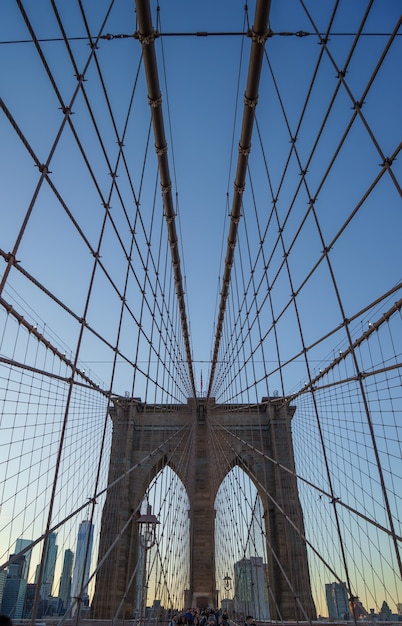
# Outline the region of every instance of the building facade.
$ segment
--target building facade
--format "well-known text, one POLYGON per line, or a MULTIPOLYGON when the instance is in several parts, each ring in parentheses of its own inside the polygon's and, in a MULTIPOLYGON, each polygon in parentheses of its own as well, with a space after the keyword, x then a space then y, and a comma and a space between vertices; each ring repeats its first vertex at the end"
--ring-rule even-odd
POLYGON ((235 586, 234 611, 237 617, 242 616, 243 620, 248 615, 252 615, 256 620, 261 621, 270 620, 269 597, 268 564, 263 563, 263 557, 251 557, 248 559, 245 558, 234 564, 235 586))
POLYGON ((337 620, 342 620, 349 619, 350 614, 349 607, 349 603, 346 585, 346 583, 333 582, 325 585, 326 601, 327 601, 328 613, 329 618, 337 620))
POLYGON ((20 620, 23 616, 23 612, 26 587, 27 583, 23 575, 25 571, 25 556, 22 555, 15 558, 13 562, 9 564, 3 590, 1 606, 0 612, 5 615, 9 616, 13 620, 20 620))
POLYGON ((71 595, 72 569, 73 565, 74 554, 71 549, 66 549, 64 553, 63 566, 62 572, 60 580, 59 591, 58 595, 61 603, 61 613, 64 614, 68 607, 71 595))
POLYGON ((73 606, 72 613, 76 612, 78 606, 88 606, 89 600, 87 590, 87 583, 89 576, 92 552, 93 536, 94 526, 87 519, 80 523, 77 540, 71 589, 71 597, 73 606))
MULTIPOLYGON (((32 550, 28 550, 24 553, 25 561, 24 567, 22 573, 22 577, 28 582, 29 578, 29 574, 32 552, 32 550)), ((29 546, 33 542, 30 539, 18 538, 15 545, 15 555, 22 551, 29 546)))
MULTIPOLYGON (((45 555, 42 557, 43 563, 42 575, 40 585, 40 597, 45 600, 52 595, 58 547, 56 543, 57 536, 56 533, 49 533, 45 547, 45 555)), ((36 567, 35 583, 39 582, 40 565, 36 567)))

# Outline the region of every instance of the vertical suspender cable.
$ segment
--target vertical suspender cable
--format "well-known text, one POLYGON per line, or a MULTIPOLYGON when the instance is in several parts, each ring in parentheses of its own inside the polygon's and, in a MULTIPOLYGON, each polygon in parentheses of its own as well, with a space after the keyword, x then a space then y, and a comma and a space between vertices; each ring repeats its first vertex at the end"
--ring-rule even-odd
POLYGON ((220 301, 210 377, 207 396, 210 397, 216 367, 229 288, 235 248, 237 239, 238 224, 240 219, 243 193, 244 189, 249 155, 251 148, 251 140, 255 115, 255 110, 258 100, 258 91, 265 44, 268 34, 268 22, 271 0, 257 0, 254 23, 251 33, 252 41, 248 73, 247 86, 245 94, 242 126, 236 175, 234 186, 234 194, 230 219, 230 225, 220 301))
POLYGON ((167 153, 167 144, 165 135, 162 104, 154 42, 155 38, 155 32, 153 28, 149 0, 136 0, 136 9, 138 24, 137 36, 141 43, 148 91, 148 100, 151 108, 153 129, 155 140, 155 148, 157 153, 161 188, 167 228, 174 274, 176 294, 178 299, 182 328, 193 395, 196 397, 196 392, 191 353, 190 340, 185 304, 183 283, 178 245, 178 240, 175 223, 175 215, 167 153))

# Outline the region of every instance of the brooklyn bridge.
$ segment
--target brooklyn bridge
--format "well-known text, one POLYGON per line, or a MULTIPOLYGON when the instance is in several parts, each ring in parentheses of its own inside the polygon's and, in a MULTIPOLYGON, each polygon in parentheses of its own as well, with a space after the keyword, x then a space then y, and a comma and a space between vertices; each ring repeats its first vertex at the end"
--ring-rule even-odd
POLYGON ((401 234, 402 41, 400 4, 395 0, 202 0, 3 0, 0 7, 1 102, 0 359, 0 613, 16 624, 178 624, 216 626, 275 623, 392 623, 402 621, 402 317, 401 234))

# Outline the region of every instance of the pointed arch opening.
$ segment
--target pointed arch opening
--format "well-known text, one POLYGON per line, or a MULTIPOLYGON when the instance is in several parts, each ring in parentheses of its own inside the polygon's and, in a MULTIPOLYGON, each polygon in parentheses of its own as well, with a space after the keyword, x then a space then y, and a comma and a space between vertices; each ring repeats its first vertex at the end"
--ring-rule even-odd
POLYGON ((220 606, 228 612, 229 616, 238 621, 250 615, 259 620, 270 620, 268 572, 268 564, 263 502, 254 483, 244 470, 236 464, 226 476, 219 487, 215 501, 215 556, 217 589, 220 606))
POLYGON ((175 471, 168 464, 156 474, 146 490, 141 506, 140 514, 144 515, 149 511, 158 519, 155 535, 155 544, 146 550, 140 548, 139 573, 137 577, 136 606, 144 613, 147 618, 163 619, 170 612, 180 610, 184 607, 185 590, 189 588, 190 564, 190 547, 189 500, 185 486, 175 471))

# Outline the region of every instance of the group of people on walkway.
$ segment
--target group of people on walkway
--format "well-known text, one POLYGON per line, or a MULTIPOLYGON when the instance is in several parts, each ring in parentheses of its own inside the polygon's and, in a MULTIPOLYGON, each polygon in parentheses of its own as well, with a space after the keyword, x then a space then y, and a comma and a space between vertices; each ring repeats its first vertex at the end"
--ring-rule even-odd
MULTIPOLYGON (((208 609, 190 608, 182 612, 173 615, 168 626, 229 626, 229 617, 227 611, 220 609, 206 608, 208 609)), ((249 615, 247 615, 244 622, 244 626, 255 626, 255 621, 253 617, 249 615)))
POLYGON ((195 608, 190 608, 182 612, 173 615, 169 625, 170 626, 228 626, 228 615, 226 611, 210 608, 205 609, 195 608))

